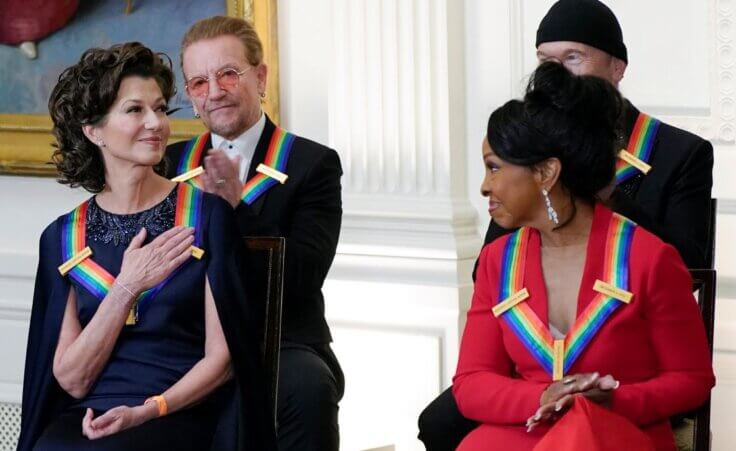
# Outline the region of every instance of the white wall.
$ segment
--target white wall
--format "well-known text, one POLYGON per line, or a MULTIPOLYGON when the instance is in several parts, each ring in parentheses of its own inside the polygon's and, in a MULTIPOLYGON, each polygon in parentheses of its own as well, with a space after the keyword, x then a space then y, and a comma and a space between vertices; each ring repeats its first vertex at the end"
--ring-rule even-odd
POLYGON ((295 0, 279 2, 283 121, 290 130, 329 144, 339 151, 345 172, 343 179, 344 219, 338 254, 325 287, 328 317, 335 339, 334 348, 346 372, 347 386, 340 417, 343 449, 354 450, 393 445, 402 450, 421 449, 416 437, 416 420, 421 409, 449 384, 457 357, 462 311, 466 309, 471 291, 470 273, 479 244, 475 212, 465 194, 465 163, 459 156, 465 153, 463 35, 462 9, 445 0, 323 0, 306 2, 295 0))
MULTIPOLYGON (((422 408, 450 382, 457 356, 458 341, 471 290, 470 273, 488 217, 478 189, 482 175, 479 146, 490 111, 520 92, 524 76, 534 68, 533 40, 536 26, 552 0, 281 0, 279 4, 283 124, 294 132, 331 145, 340 152, 344 167, 344 225, 337 257, 325 287, 327 314, 335 339, 334 347, 346 371, 347 389, 341 408, 342 449, 353 451, 393 444, 400 450, 422 450, 416 438, 416 419, 422 408)), ((736 183, 729 178, 729 168, 736 167, 734 120, 734 3, 726 0, 610 0, 621 21, 631 59, 622 91, 642 109, 709 138, 716 145, 715 194, 720 199, 717 262, 719 273, 715 363, 718 379, 713 408, 714 451, 736 448, 731 408, 736 401, 736 245, 725 241, 736 225, 736 183)), ((0 381, 0 401, 19 402, 23 357, 39 236, 44 226, 86 196, 44 179, 0 176, 0 208, 6 215, 0 238, 0 381)))
POLYGON ((4 212, 3 223, 0 235, 0 363, 0 402, 20 402, 26 341, 37 259, 39 237, 45 226, 58 216, 70 210, 86 196, 81 193, 65 188, 48 179, 0 176, 0 211, 4 212))

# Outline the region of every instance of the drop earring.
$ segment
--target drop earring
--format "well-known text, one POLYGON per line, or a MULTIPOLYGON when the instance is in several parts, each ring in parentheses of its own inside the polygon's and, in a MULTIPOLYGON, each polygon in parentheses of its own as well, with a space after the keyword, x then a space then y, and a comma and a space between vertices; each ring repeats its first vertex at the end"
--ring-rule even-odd
POLYGON ((199 119, 200 117, 200 115, 197 110, 195 106, 194 105, 192 106, 194 118, 199 119))
POLYGON ((543 189, 542 192, 545 202, 549 219, 556 225, 560 224, 559 223, 557 212, 556 212, 551 203, 551 200, 549 196, 549 192, 545 189, 543 189))

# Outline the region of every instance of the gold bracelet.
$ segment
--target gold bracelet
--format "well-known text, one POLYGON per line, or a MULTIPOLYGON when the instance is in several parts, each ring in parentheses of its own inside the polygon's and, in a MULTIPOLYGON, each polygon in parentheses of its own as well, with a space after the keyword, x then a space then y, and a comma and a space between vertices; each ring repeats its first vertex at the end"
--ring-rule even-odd
POLYGON ((168 412, 168 407, 167 403, 165 399, 162 395, 156 395, 148 398, 144 401, 144 405, 150 402, 156 402, 158 411, 158 417, 165 416, 168 412))

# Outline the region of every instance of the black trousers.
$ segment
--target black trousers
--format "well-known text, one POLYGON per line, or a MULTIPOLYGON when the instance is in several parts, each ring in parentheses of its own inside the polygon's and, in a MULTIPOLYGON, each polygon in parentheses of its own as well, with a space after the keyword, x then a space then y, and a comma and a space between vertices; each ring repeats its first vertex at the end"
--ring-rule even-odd
MULTIPOLYGON (((58 417, 46 428, 34 447, 34 451, 83 451, 87 450, 104 451, 160 451, 164 450, 199 451, 210 449, 215 427, 215 418, 208 409, 200 405, 149 421, 138 426, 100 439, 90 440, 82 435, 82 419, 87 409, 81 407, 69 410, 58 417)), ((103 413, 95 411, 95 418, 103 413)))
POLYGON ((424 444, 427 451, 454 451, 468 433, 478 426, 478 423, 463 417, 458 408, 451 389, 449 387, 427 406, 419 416, 419 438, 424 444))
POLYGON ((328 344, 309 345, 283 342, 281 347, 279 375, 277 416, 278 426, 278 451, 339 451, 338 404, 344 393, 344 376, 336 357, 328 344))

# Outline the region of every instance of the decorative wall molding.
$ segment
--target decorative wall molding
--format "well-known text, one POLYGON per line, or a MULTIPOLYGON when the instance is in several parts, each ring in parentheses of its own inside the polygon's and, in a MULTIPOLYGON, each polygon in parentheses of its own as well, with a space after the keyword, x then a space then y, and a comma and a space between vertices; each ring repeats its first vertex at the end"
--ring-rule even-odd
POLYGON ((0 321, 12 321, 29 322, 30 320, 32 303, 30 299, 27 301, 17 301, 2 299, 0 299, 0 321))
POLYGON ((346 193, 344 197, 345 208, 341 238, 341 246, 339 252, 353 253, 356 246, 363 248, 367 246, 372 248, 359 253, 368 252, 373 255, 450 259, 464 259, 476 257, 482 244, 477 232, 477 212, 466 199, 440 196, 434 197, 409 195, 369 194, 346 193))
POLYGON ((732 1, 728 0, 708 0, 708 7, 710 16, 707 30, 711 60, 715 63, 710 65, 711 92, 710 109, 700 115, 675 114, 661 116, 665 121, 703 137, 718 145, 731 146, 736 145, 736 129, 733 122, 736 117, 736 99, 734 95, 736 84, 736 50, 734 46, 736 35, 736 26, 734 26, 734 14, 736 10, 732 1))
POLYGON ((468 284, 458 274, 470 280, 470 269, 481 245, 477 229, 477 214, 464 193, 464 161, 452 155, 464 147, 464 76, 457 76, 464 68, 462 13, 448 11, 447 0, 409 0, 400 2, 365 0, 332 0, 333 43, 328 98, 329 145, 340 151, 344 171, 343 184, 344 212, 340 243, 330 278, 345 280, 372 281, 461 287, 468 284))
POLYGON ((441 22, 445 2, 441 0, 411 0, 400 2, 385 2, 369 0, 337 0, 333 2, 334 42, 331 80, 329 94, 329 124, 330 144, 341 151, 345 173, 345 192, 386 193, 398 195, 420 195, 449 194, 450 148, 448 113, 449 91, 446 47, 447 33, 441 22))
POLYGON ((515 97, 521 93, 520 89, 523 80, 526 74, 524 74, 524 57, 525 53, 524 30, 524 0, 508 0, 509 6, 509 32, 510 36, 509 40, 511 48, 510 55, 510 63, 509 70, 511 74, 510 81, 511 83, 510 90, 515 97))

